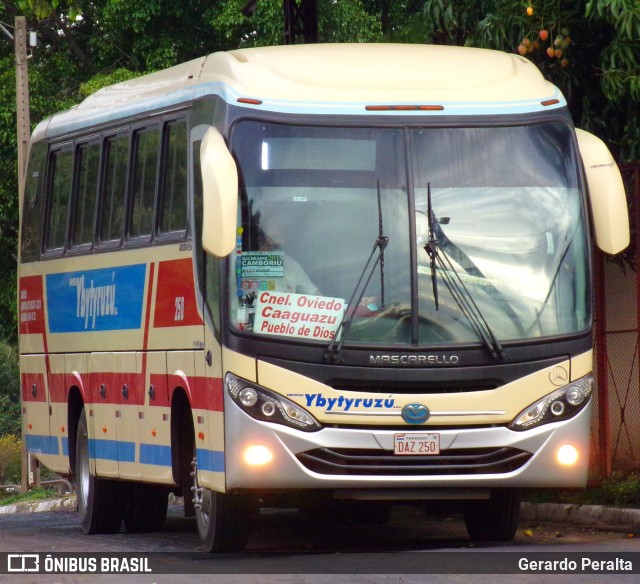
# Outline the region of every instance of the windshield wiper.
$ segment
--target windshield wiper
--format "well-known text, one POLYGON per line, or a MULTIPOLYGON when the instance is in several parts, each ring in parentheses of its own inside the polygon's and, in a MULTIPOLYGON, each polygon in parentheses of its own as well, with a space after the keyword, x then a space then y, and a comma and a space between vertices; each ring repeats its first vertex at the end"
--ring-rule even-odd
POLYGON ((436 260, 439 244, 435 232, 436 221, 433 214, 430 184, 428 182, 427 189, 428 196, 427 205, 428 240, 424 247, 425 250, 430 259, 430 264, 431 276, 435 308, 437 311, 439 307, 438 289, 436 267, 436 260))
POLYGON ((429 239, 424 248, 431 261, 431 274, 435 308, 439 309, 436 267, 440 269, 443 281, 456 303, 485 345, 494 360, 498 358, 505 360, 506 356, 503 348, 473 297, 466 287, 462 278, 441 245, 436 232, 439 228, 432 207, 430 182, 427 186, 428 208, 427 214, 429 239))
POLYGON ((379 263, 381 267, 381 307, 384 306, 384 251, 389 241, 388 237, 383 234, 383 226, 380 182, 378 178, 377 183, 378 225, 379 232, 370 254, 365 264, 334 335, 324 354, 324 360, 340 361, 340 353, 352 323, 355 312, 355 308, 360 302, 379 263), (371 263, 377 250, 378 251, 375 262, 371 263))

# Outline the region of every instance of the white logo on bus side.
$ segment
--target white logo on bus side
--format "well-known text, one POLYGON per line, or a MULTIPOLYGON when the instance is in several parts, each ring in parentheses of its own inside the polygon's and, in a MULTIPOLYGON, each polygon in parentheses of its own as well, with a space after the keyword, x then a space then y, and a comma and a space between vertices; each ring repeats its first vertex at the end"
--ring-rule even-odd
MULTIPOLYGON (((94 286, 93 280, 91 280, 89 286, 85 286, 85 275, 70 279, 69 286, 76 286, 77 300, 77 305, 76 316, 84 320, 85 329, 89 329, 89 323, 91 323, 91 329, 95 328, 97 317, 118 315, 118 309, 116 305, 116 285, 112 284, 99 286, 94 286)), ((112 277, 115 278, 115 271, 112 277)))

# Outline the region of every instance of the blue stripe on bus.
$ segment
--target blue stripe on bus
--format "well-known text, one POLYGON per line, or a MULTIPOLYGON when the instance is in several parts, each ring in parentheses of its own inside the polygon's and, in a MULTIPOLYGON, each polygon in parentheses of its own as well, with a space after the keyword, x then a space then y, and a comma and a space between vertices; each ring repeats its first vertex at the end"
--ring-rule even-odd
POLYGON ((169 446, 150 444, 140 444, 140 463, 160 466, 171 467, 172 462, 171 457, 171 447, 169 446))
POLYGON ((198 468, 198 470, 205 471, 220 472, 224 472, 224 454, 222 451, 218 451, 203 449, 196 449, 196 453, 198 468))
MULTIPOLYGON (((124 462, 135 462, 135 452, 136 446, 134 442, 124 442, 115 440, 89 439, 89 458, 124 462)), ((171 446, 147 444, 140 444, 140 463, 153 465, 171 467, 171 446)), ((37 454, 59 455, 60 451, 57 438, 52 436, 38 435, 27 435, 25 437, 27 451, 37 454)), ((197 449, 196 453, 199 471, 224 472, 224 453, 220 451, 204 449, 197 449)), ((69 456, 68 438, 62 437, 62 455, 69 456)))
POLYGON ((36 454, 58 455, 59 453, 58 441, 56 437, 45 435, 36 435, 26 434, 25 437, 26 447, 27 451, 36 454))
POLYGON ((89 454, 90 458, 116 461, 123 462, 135 462, 135 443, 131 442, 125 442, 114 440, 89 439, 89 454))

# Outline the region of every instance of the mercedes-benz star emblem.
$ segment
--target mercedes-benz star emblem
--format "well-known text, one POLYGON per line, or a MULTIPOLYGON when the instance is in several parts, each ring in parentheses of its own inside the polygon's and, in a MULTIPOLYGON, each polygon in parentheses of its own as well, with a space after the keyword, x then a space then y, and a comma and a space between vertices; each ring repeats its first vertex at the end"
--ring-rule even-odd
POLYGON ((552 384, 558 387, 562 386, 568 383, 569 377, 567 370, 561 366, 555 366, 549 373, 549 379, 552 384))

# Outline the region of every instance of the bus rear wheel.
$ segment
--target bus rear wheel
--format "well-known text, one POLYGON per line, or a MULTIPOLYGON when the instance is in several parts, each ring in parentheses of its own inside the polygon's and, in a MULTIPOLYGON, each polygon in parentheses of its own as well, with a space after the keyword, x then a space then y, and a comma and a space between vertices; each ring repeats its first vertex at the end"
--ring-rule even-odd
POLYGON ((80 515, 82 529, 85 534, 104 533, 115 533, 119 531, 122 521, 122 504, 123 492, 121 483, 114 481, 97 477, 90 472, 89 444, 86 413, 83 407, 78 424, 76 440, 76 457, 75 466, 77 501, 77 508, 80 515))
POLYGON ((196 460, 194 458, 192 475, 193 479, 192 490, 194 501, 196 521, 199 534, 205 551, 214 552, 240 551, 245 548, 248 538, 250 515, 250 506, 246 497, 218 492, 200 486, 198 481, 196 460))
POLYGON ((512 540, 516 532, 520 513, 521 495, 520 489, 492 489, 489 500, 470 501, 466 502, 463 509, 464 520, 471 539, 477 541, 508 541, 512 540))

